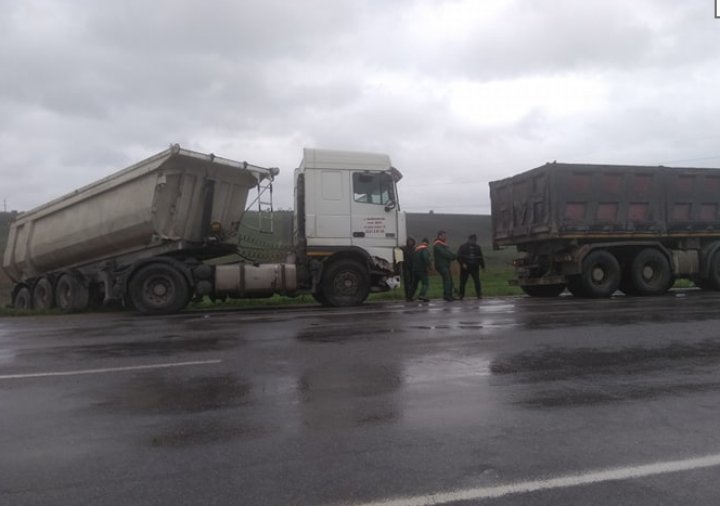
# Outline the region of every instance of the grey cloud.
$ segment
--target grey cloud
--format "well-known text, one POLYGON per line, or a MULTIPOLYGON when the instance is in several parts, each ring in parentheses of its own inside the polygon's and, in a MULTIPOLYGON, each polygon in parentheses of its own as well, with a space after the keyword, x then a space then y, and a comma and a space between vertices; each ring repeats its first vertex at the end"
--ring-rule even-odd
POLYGON ((394 64, 422 73, 432 72, 440 76, 465 76, 472 79, 491 80, 574 71, 604 71, 610 69, 632 70, 665 66, 669 57, 679 63, 715 57, 707 51, 688 50, 689 44, 698 50, 714 43, 717 26, 705 1, 697 0, 679 3, 671 0, 640 2, 610 2, 603 0, 552 0, 541 2, 515 1, 506 3, 495 23, 483 19, 474 26, 469 37, 454 37, 433 46, 425 45, 423 54, 416 52, 426 34, 407 27, 392 56, 394 64))
POLYGON ((9 203, 20 209, 35 205, 165 148, 170 141, 263 165, 281 165, 278 196, 286 208, 291 203, 291 170, 300 159, 302 145, 388 152, 405 174, 404 206, 446 208, 447 204, 487 206, 486 183, 553 160, 646 163, 714 154, 715 136, 718 28, 707 0, 576 1, 508 2, 492 22, 470 10, 467 17, 479 20, 464 37, 450 31, 438 38, 416 18, 418 10, 462 6, 455 0, 392 2, 383 1, 177 0, 102 2, 87 0, 9 0, 0 22, 0 136, 2 191, 13 195, 9 203), (555 76, 560 87, 565 77, 596 79, 608 90, 596 107, 559 115, 537 97, 525 96, 528 108, 512 122, 474 122, 452 110, 446 86, 454 82, 518 81, 536 76, 555 76), (444 184, 446 179, 469 182, 460 188, 444 184))

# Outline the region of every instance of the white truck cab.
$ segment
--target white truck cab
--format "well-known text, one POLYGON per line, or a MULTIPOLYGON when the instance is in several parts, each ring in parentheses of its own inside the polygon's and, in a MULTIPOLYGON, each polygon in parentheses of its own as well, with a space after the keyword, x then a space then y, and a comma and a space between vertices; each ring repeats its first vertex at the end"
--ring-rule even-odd
MULTIPOLYGON (((400 248, 406 241, 406 216, 400 210, 396 185, 403 175, 392 166, 389 156, 382 154, 314 149, 305 148, 302 162, 295 172, 295 244, 310 258, 319 262, 313 270, 314 285, 320 287, 319 301, 333 305, 346 305, 327 293, 331 287, 321 287, 332 264, 341 260, 345 263, 353 262, 366 268, 370 276, 369 290, 380 291, 397 283, 395 264, 403 259, 400 248)), ((344 285, 352 285, 351 276, 346 276, 344 285)), ((332 284, 333 291, 339 288, 332 284)))

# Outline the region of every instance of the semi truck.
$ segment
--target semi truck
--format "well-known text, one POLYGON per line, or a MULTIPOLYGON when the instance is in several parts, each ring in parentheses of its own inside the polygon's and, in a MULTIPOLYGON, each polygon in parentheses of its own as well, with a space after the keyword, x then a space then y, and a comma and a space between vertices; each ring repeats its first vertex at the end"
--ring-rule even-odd
MULTIPOLYGON (((238 232, 246 215, 263 216, 272 209, 272 184, 279 171, 175 146, 57 199, 18 215, 11 225, 2 267, 13 282, 12 306, 22 309, 45 309, 57 307, 64 311, 80 310, 99 302, 107 304, 116 301, 149 315, 179 312, 196 296, 216 299, 308 294, 327 307, 361 304, 371 291, 385 291, 399 283, 397 264, 402 260, 401 246, 406 240, 405 215, 399 208, 396 183, 403 177, 385 154, 313 149, 304 149, 302 161, 294 173, 293 236, 284 263, 262 263, 249 257, 227 264, 218 260, 238 252, 238 232)), ((266 220, 259 228, 270 229, 266 220)))
POLYGON ((647 166, 550 163, 490 184, 493 245, 496 249, 513 246, 523 255, 514 260, 517 284, 531 297, 557 297, 567 288, 573 295, 591 298, 610 297, 618 290, 632 296, 650 296, 665 293, 678 278, 689 279, 703 289, 720 290, 720 169, 647 166))

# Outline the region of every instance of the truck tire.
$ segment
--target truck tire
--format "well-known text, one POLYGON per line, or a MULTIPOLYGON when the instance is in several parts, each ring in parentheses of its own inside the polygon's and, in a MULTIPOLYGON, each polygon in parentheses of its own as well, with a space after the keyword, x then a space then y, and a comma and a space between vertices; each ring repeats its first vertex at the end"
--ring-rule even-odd
POLYGON ((632 262, 629 274, 632 285, 639 295, 649 296, 662 294, 666 292, 672 283, 672 274, 670 265, 666 256, 658 250, 653 248, 648 248, 639 252, 635 257, 632 262))
POLYGON ((162 263, 153 263, 140 268, 132 277, 129 284, 129 297, 132 304, 139 311, 146 314, 168 314, 178 312, 186 306, 190 298, 190 289, 184 276, 175 267, 162 263))
POLYGON ((47 310, 53 308, 55 304, 53 285, 47 277, 43 277, 37 282, 33 288, 32 299, 34 309, 43 310, 47 310))
POLYGON ((352 260, 339 260, 332 263, 324 270, 321 283, 322 287, 322 295, 327 300, 327 304, 331 306, 337 307, 358 305, 365 301, 369 293, 369 274, 363 266, 357 262, 352 260))
POLYGON ((64 274, 59 278, 55 288, 55 301, 58 308, 65 312, 79 311, 87 308, 89 303, 89 290, 77 277, 71 274, 64 274))
POLYGON ((606 298, 611 296, 617 289, 619 285, 621 277, 621 271, 620 266, 616 258, 610 252, 603 250, 595 250, 588 254, 583 261, 582 266, 582 271, 579 278, 579 282, 581 290, 585 297, 594 298, 606 298))
POLYGON ((317 302, 324 306, 325 306, 329 305, 328 301, 323 292, 321 286, 317 286, 315 291, 312 294, 312 296, 315 300, 317 302))
POLYGON ((702 288, 705 289, 720 290, 720 251, 718 251, 713 254, 709 267, 708 278, 702 281, 702 288))
POLYGON ((32 302, 33 296, 28 286, 22 285, 16 292, 13 298, 13 308, 21 310, 31 310, 33 307, 32 302))
POLYGON ((552 284, 550 285, 520 285, 523 292, 532 297, 538 297, 547 298, 556 297, 560 295, 565 289, 565 284, 552 284))

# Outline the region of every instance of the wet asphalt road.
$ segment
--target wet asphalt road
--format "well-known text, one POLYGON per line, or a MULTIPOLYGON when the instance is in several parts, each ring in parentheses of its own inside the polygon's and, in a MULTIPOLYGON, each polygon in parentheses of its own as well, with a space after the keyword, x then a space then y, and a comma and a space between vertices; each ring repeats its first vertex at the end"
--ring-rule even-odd
POLYGON ((287 309, 185 314, 159 318, 106 314, 0 319, 0 505, 304 505, 377 504, 396 498, 394 505, 447 504, 529 505, 716 504, 720 498, 720 314, 720 294, 685 291, 658 298, 583 300, 494 299, 424 305, 391 303, 332 310, 309 307, 287 309))

